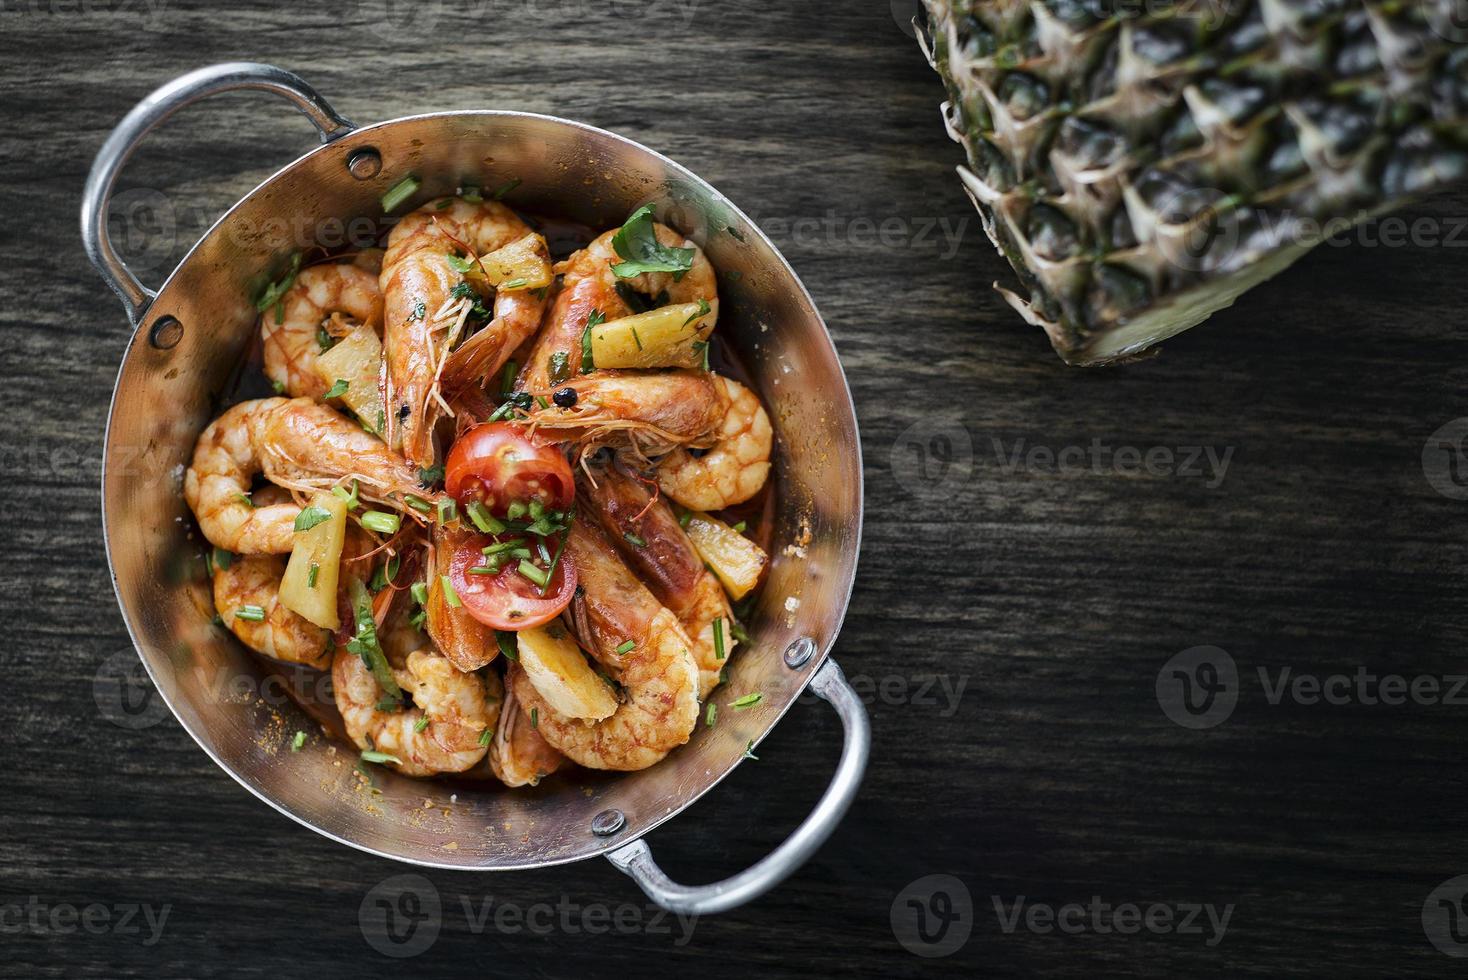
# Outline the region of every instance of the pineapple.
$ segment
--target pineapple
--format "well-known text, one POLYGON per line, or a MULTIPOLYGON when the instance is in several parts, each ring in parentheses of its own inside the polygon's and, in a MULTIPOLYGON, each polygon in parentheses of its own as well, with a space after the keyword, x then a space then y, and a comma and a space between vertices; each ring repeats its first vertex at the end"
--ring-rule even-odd
POLYGON ((1092 365, 1127 357, 1195 325, 1292 263, 1321 240, 1464 175, 1468 167, 1468 27, 1461 0, 925 0, 929 23, 925 49, 951 94, 943 109, 950 135, 965 147, 969 164, 958 171, 992 241, 1015 269, 1028 298, 998 287, 1024 319, 1045 329, 1058 355, 1071 364, 1092 365))

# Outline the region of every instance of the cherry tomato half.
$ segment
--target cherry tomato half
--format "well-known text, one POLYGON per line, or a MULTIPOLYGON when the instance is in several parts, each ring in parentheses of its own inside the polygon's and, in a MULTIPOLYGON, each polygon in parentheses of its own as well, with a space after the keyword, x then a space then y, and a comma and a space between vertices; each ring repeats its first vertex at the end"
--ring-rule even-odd
POLYGON ((537 499, 549 510, 565 510, 573 503, 575 493, 573 473, 562 452, 555 447, 538 445, 525 435, 523 428, 511 423, 484 423, 470 430, 454 442, 446 459, 445 490, 462 503, 481 502, 495 517, 504 518, 509 504, 537 499))
MULTIPOLYGON (((518 559, 507 560, 498 574, 475 574, 470 569, 484 566, 483 548, 498 541, 493 535, 473 536, 455 551, 450 564, 450 580, 466 611, 479 622, 499 630, 518 630, 540 625, 558 616, 571 601, 578 583, 575 567, 565 560, 557 562, 544 590, 520 571, 518 559)), ((555 554, 555 541, 549 538, 545 541, 551 553, 555 554)), ((503 535, 501 539, 509 539, 515 535, 503 535)))

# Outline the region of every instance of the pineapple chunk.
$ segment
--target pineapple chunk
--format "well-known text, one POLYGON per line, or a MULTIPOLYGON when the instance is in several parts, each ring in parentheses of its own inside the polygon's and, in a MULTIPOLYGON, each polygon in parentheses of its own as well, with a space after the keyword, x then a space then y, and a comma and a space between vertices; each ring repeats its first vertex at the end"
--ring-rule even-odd
POLYGON ((553 278, 547 245, 543 237, 538 234, 532 233, 495 251, 482 256, 479 261, 487 279, 500 291, 541 289, 551 284, 553 278))
POLYGON ((519 664, 536 690, 559 715, 593 721, 601 720, 616 712, 617 701, 610 687, 592 669, 578 646, 559 625, 528 628, 517 632, 519 664))
POLYGON ((733 599, 741 599, 755 587, 769 559, 762 549, 721 521, 706 514, 692 512, 686 528, 686 532, 699 556, 710 566, 733 599))
POLYGON ((339 381, 347 382, 347 389, 338 397, 369 430, 380 435, 385 424, 384 403, 379 387, 379 378, 382 359, 382 346, 376 334, 369 326, 359 325, 348 335, 318 357, 316 364, 317 374, 326 385, 333 386, 339 381))
POLYGON ((303 514, 318 517, 323 512, 328 516, 307 529, 295 532, 292 552, 279 591, 279 602, 318 627, 334 630, 340 627, 337 602, 340 562, 344 543, 347 519, 347 503, 330 492, 316 494, 303 514))
POLYGON ((598 369, 675 367, 694 368, 704 364, 703 348, 715 315, 713 306, 691 303, 672 305, 604 323, 592 328, 590 341, 593 361, 598 369))

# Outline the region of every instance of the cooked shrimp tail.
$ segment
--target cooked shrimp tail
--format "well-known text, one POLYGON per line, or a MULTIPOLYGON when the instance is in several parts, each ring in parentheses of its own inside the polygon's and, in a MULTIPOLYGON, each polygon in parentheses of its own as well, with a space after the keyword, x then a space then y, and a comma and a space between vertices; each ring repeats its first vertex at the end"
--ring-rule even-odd
POLYGON ((507 671, 505 697, 496 731, 489 750, 488 761, 496 777, 509 787, 534 786, 543 778, 557 771, 568 760, 540 736, 538 714, 534 720, 522 709, 514 693, 514 676, 521 671, 512 664, 507 671))

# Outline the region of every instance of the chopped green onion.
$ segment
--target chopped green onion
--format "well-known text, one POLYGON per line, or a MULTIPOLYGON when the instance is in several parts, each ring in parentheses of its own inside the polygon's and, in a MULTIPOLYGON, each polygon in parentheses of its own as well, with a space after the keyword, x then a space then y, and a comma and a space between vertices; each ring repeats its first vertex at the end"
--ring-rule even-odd
POLYGON ((506 515, 508 520, 515 521, 519 520, 527 514, 529 509, 526 503, 522 501, 512 501, 506 509, 506 515))
POLYGON ((298 252, 291 256, 289 272, 281 279, 268 285, 256 302, 257 312, 263 313, 272 306, 276 306, 277 323, 281 321, 283 310, 280 306, 284 294, 290 290, 294 284, 302 262, 303 255, 298 252))
POLYGON ((487 564, 471 566, 468 570, 468 574, 481 575, 497 575, 501 570, 502 566, 498 563, 487 564))
POLYGON ((492 733, 490 729, 487 728, 482 731, 478 739, 478 744, 481 746, 488 746, 492 737, 492 733))
POLYGON ((512 359, 504 365, 501 380, 501 395, 508 398, 513 392, 516 375, 518 371, 518 365, 516 361, 512 359))
POLYGON ((294 522, 294 528, 295 532, 307 531, 331 519, 331 513, 319 505, 312 505, 303 509, 297 516, 294 522))
POLYGON ((382 195, 381 200, 382 209, 385 214, 390 213, 404 203, 418 191, 422 182, 415 176, 409 175, 382 195))
POLYGON ((299 730, 295 732, 290 751, 297 752, 304 746, 307 736, 305 732, 299 730))
POLYGON ((284 394, 286 390, 286 387, 284 383, 277 379, 272 379, 271 384, 273 390, 277 395, 284 394))
POLYGON ((688 511, 684 511, 679 515, 678 522, 681 528, 687 528, 692 518, 692 512, 688 511))
POLYGON ((732 527, 735 532, 743 534, 747 527, 747 521, 742 520, 732 527))
POLYGON ((350 494, 340 486, 333 487, 331 492, 346 503, 348 510, 355 510, 359 505, 359 488, 358 481, 354 479, 352 482, 352 488, 350 494))
POLYGON ((550 406, 547 400, 544 396, 538 395, 536 397, 536 403, 541 410, 548 410, 550 406))
POLYGON ((638 351, 642 351, 643 347, 639 336, 635 327, 631 327, 631 332, 638 351))
POLYGON ((452 498, 444 498, 439 500, 437 507, 437 517, 439 526, 446 525, 457 520, 457 502, 452 498))
POLYGON ((538 567, 528 560, 521 560, 518 566, 519 573, 540 587, 545 588, 549 581, 549 577, 546 571, 538 567))
POLYGON ((488 556, 518 548, 525 544, 525 538, 514 538, 496 542, 481 549, 483 554, 488 556))
POLYGON ((212 560, 215 567, 221 570, 227 570, 231 565, 234 557, 232 553, 222 548, 215 547, 212 552, 212 560))
POLYGON ((758 703, 762 700, 762 693, 755 692, 741 697, 733 702, 732 706, 736 709, 742 710, 758 703))
POLYGON ((249 495, 245 493, 236 493, 235 499, 246 506, 253 509, 255 505, 249 495))
POLYGON ((615 648, 615 652, 619 655, 625 655, 637 647, 634 640, 628 639, 615 648))
POLYGON ((448 209, 453 203, 452 199, 446 198, 437 203, 434 209, 440 211, 448 209))
POLYGON ((690 345, 695 352, 701 352, 702 356, 702 367, 705 371, 710 370, 709 359, 709 344, 704 341, 695 341, 690 345))
POLYGON ((688 318, 683 325, 684 327, 706 315, 711 311, 711 307, 706 298, 700 298, 699 303, 699 310, 688 318))
POLYGON ((723 617, 713 619, 713 637, 716 660, 721 661, 726 660, 726 653, 724 640, 723 621, 723 617))
POLYGON ((518 187, 523 182, 518 178, 514 178, 509 181, 493 192, 493 199, 497 201, 501 200, 508 194, 518 187))
POLYGON ((714 726, 717 718, 717 706, 714 702, 709 702, 705 714, 705 725, 710 728, 714 726))
POLYGON ((479 187, 470 185, 461 188, 460 196, 463 200, 469 203, 480 203, 484 200, 479 187))
POLYGON ((530 714, 530 721, 532 730, 538 729, 538 708, 532 708, 530 714))
POLYGON ((345 379, 336 379, 334 383, 324 396, 327 399, 339 398, 347 392, 349 388, 349 381, 345 379))
POLYGON ((631 532, 626 532, 623 537, 636 548, 644 548, 648 545, 645 540, 636 534, 631 532))
POLYGON ((426 606, 428 599, 428 588, 426 582, 420 581, 413 583, 410 587, 410 594, 413 600, 421 606, 426 606))
POLYGON ((505 525, 491 514, 481 501, 475 500, 466 505, 466 512, 475 526, 483 533, 498 534, 505 532, 505 525))
POLYGON ((235 610, 233 618, 250 621, 259 622, 265 620, 265 611, 260 605, 243 605, 235 610))
POLYGON ((524 278, 516 278, 500 285, 498 288, 506 290, 512 290, 524 287, 528 284, 528 280, 524 278))
POLYGON ((445 474, 445 470, 443 464, 439 464, 428 468, 419 468, 418 473, 420 483, 425 486, 429 486, 442 480, 445 474))
POLYGON ((510 661, 518 662, 517 638, 512 631, 496 631, 496 642, 501 653, 510 661))
POLYGON ((379 686, 390 699, 401 702, 402 693, 378 641, 371 596, 361 581, 354 576, 349 579, 348 587, 355 623, 354 637, 345 645, 348 651, 359 656, 372 673, 379 686))
POLYGON ((404 502, 410 507, 421 512, 430 512, 433 508, 432 504, 427 500, 414 494, 404 494, 404 502))
POLYGON ((400 556, 394 555, 386 562, 375 570, 370 587, 374 593, 380 591, 392 583, 399 569, 401 560, 400 556))
POLYGON ((368 511, 361 516, 361 524, 368 529, 380 533, 395 534, 401 526, 401 516, 395 513, 376 511, 368 511))
POLYGON ((440 582, 445 600, 450 607, 455 608, 462 608, 462 602, 453 586, 449 576, 445 574, 440 576, 440 582))
POLYGON ((429 720, 426 716, 422 717, 415 723, 414 728, 415 733, 421 733, 426 730, 429 724, 429 720))
POLYGON ((542 586, 541 591, 542 598, 546 595, 549 587, 549 583, 555 574, 558 564, 561 559, 569 534, 567 534, 560 539, 555 553, 548 565, 546 573, 546 584, 542 586))
POLYGON ((747 644, 751 642, 748 634, 737 621, 731 620, 729 624, 730 635, 738 642, 747 644))
POLYGON ((450 266, 457 272, 461 274, 468 274, 475 269, 476 264, 473 260, 462 257, 455 254, 449 254, 448 259, 450 266))
POLYGON ((308 568, 308 587, 314 589, 317 585, 319 570, 319 564, 313 561, 308 568))
POLYGON ((373 750, 363 750, 361 753, 361 760, 368 762, 382 764, 392 763, 391 764, 401 765, 401 761, 394 756, 387 753, 380 752, 373 750))

